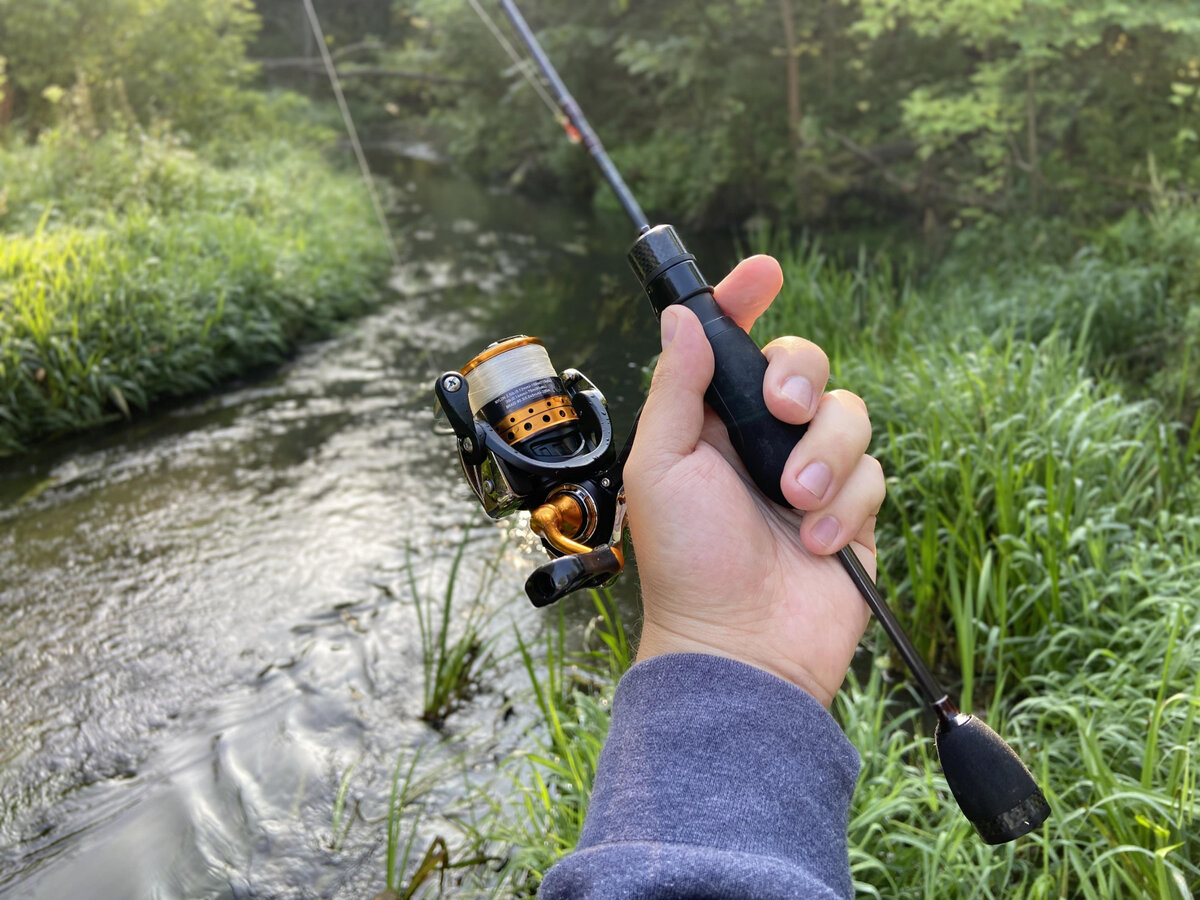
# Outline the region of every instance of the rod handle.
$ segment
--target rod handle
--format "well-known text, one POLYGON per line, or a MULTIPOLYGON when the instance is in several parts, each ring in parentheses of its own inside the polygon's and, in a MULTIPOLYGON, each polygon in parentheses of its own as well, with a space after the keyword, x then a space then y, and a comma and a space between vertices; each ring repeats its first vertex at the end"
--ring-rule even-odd
POLYGON ((681 304, 697 315, 713 350, 714 374, 705 399, 726 425, 732 445, 758 488, 769 499, 787 507, 781 488, 782 472, 792 450, 808 427, 781 422, 768 411, 763 394, 763 382, 768 362, 760 349, 741 327, 722 312, 715 300, 712 286, 703 278, 693 258, 670 225, 658 225, 638 236, 627 256, 658 317, 667 306, 681 304))

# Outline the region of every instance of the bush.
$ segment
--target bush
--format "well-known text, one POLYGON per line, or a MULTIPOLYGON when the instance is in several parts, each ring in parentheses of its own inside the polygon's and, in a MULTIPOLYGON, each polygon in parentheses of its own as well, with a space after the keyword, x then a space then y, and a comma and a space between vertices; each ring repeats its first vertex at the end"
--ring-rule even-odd
POLYGON ((357 178, 331 173, 319 153, 274 140, 246 146, 238 164, 225 169, 182 147, 174 137, 110 132, 94 143, 67 129, 48 133, 37 145, 0 151, 0 178, 9 199, 0 211, 0 227, 10 233, 0 252, 0 450, 10 453, 33 441, 89 427, 148 407, 154 400, 191 394, 247 369, 280 360, 303 339, 328 332, 334 322, 364 310, 376 299, 388 256, 357 178))

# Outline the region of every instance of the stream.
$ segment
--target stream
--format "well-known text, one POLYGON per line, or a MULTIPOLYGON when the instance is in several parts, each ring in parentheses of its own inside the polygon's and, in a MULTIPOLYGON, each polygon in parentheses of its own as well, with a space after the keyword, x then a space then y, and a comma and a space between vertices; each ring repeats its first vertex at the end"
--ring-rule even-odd
MULTIPOLYGON (((532 634, 556 612, 529 608, 520 586, 539 554, 531 538, 485 518, 458 473, 450 439, 433 435, 432 381, 441 370, 459 367, 488 343, 518 331, 542 336, 557 368, 578 367, 604 390, 620 435, 640 401, 644 364, 657 349, 657 330, 622 258, 632 236, 621 218, 485 190, 426 161, 388 158, 400 202, 392 217, 404 259, 384 308, 301 352, 287 364, 191 402, 0 463, 0 896, 18 898, 128 898, 371 897, 383 888, 386 809, 393 768, 414 747, 443 747, 442 737, 422 721, 421 646, 408 581, 410 568, 421 589, 440 597, 457 547, 468 542, 459 579, 465 596, 498 553, 497 575, 486 600, 497 635, 532 634), (346 777, 348 831, 333 834, 334 798, 346 777)), ((527 679, 512 657, 491 669, 489 683, 446 727, 481 778, 501 772, 533 705, 518 703, 527 679)), ((440 804, 450 810, 459 799, 461 778, 437 776, 437 751, 422 755, 440 804)), ((578 629, 593 613, 587 597, 566 601, 568 619, 578 629)), ((631 607, 636 585, 629 576, 617 583, 621 602, 631 607)), ((706 267, 715 278, 733 255, 727 250, 706 267)))

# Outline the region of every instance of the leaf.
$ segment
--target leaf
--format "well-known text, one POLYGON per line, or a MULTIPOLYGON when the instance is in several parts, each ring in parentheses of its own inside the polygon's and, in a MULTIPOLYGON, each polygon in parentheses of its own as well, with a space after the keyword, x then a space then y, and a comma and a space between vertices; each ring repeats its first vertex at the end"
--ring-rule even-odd
POLYGON ((115 384, 109 386, 109 392, 114 402, 126 420, 131 420, 132 416, 129 407, 123 394, 119 387, 115 384))

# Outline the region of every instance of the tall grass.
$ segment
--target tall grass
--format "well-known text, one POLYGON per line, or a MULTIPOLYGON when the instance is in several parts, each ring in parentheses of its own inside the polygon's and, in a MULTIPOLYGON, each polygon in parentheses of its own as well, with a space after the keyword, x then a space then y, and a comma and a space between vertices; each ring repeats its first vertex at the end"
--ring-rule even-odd
POLYGON ((495 638, 484 633, 495 608, 488 605, 500 560, 507 547, 502 542, 494 560, 482 568, 476 587, 471 594, 462 597, 458 591, 461 563, 470 543, 468 530, 458 542, 440 593, 421 588, 418 584, 411 549, 406 556, 406 576, 420 635, 423 682, 422 718, 437 730, 441 731, 448 716, 468 701, 480 687, 484 673, 493 665, 491 649, 495 638))
MULTIPOLYGON (((1196 825, 1197 717, 1200 713, 1200 586, 1200 420, 1173 422, 1160 402, 1129 397, 1154 395, 1152 376, 1122 360, 1105 360, 1105 344, 1122 331, 1169 357, 1175 344, 1156 318, 1172 288, 1146 274, 1118 304, 1094 264, 1068 266, 1056 274, 1068 303, 1045 305, 1048 289, 1024 292, 989 276, 971 283, 889 281, 868 264, 855 283, 874 284, 864 333, 818 304, 848 278, 810 249, 785 257, 785 302, 771 328, 811 335, 810 322, 832 334, 834 379, 863 393, 877 429, 873 449, 889 474, 889 500, 880 519, 881 574, 916 639, 960 695, 964 706, 988 718, 1033 765, 1054 812, 1042 833, 996 850, 981 844, 956 809, 932 758, 926 723, 913 714, 910 689, 889 687, 887 647, 874 635, 881 657, 865 683, 851 677, 836 710, 865 762, 850 829, 854 875, 861 893, 883 897, 1190 897, 1200 886, 1200 839, 1196 825)), ((1107 269, 1113 283, 1138 266, 1125 259, 1107 269)))
POLYGON ((235 165, 219 166, 167 136, 110 134, 94 140, 65 127, 48 133, 34 146, 0 148, 0 338, 0 454, 14 452, 35 441, 130 416, 159 400, 195 393, 249 369, 281 360, 302 340, 328 332, 337 321, 361 312, 377 300, 389 253, 371 223, 361 185, 350 176, 332 172, 319 153, 280 140, 249 143, 235 165))
POLYGON ((596 614, 586 632, 583 648, 571 647, 561 611, 555 627, 547 628, 541 649, 516 633, 520 655, 529 681, 536 717, 527 737, 527 747, 507 770, 513 786, 512 795, 501 798, 479 792, 475 799, 487 812, 467 829, 467 842, 474 854, 502 860, 497 868, 477 872, 476 882, 495 896, 532 896, 546 870, 575 846, 581 833, 599 757, 608 728, 609 706, 617 681, 630 664, 630 647, 616 604, 607 592, 590 592, 596 614))

